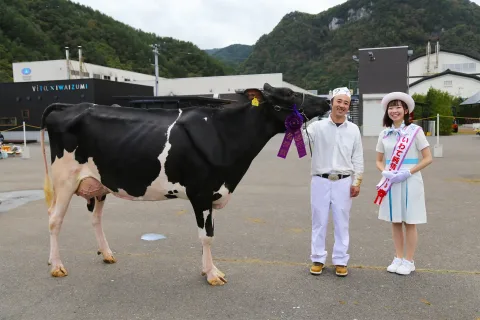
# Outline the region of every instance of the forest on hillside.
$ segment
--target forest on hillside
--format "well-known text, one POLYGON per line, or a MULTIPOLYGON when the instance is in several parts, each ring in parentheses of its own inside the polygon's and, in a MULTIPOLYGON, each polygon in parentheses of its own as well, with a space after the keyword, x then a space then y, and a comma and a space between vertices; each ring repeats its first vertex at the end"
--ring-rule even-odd
POLYGON ((208 49, 204 51, 208 52, 207 53, 228 65, 233 67, 237 67, 247 59, 253 50, 253 46, 246 45, 240 44, 234 44, 223 48, 208 49))
POLYGON ((226 65, 191 43, 165 37, 159 37, 154 34, 135 29, 91 8, 65 0, 0 0, 0 82, 12 82, 12 62, 65 59, 65 46, 70 47, 70 54, 73 59, 78 58, 77 47, 81 45, 85 62, 154 75, 154 56, 151 45, 160 43, 159 66, 159 76, 164 77, 182 77, 224 75, 233 73, 234 69, 226 65))
POLYGON ((298 12, 293 12, 285 16, 270 34, 262 36, 256 43, 250 56, 238 69, 238 73, 255 73, 282 72, 286 81, 307 89, 316 89, 324 93, 335 87, 348 85, 349 81, 357 80, 357 64, 352 60, 352 55, 357 55, 360 48, 408 45, 414 52, 414 56, 425 54, 427 40, 440 40, 441 48, 480 57, 480 6, 467 0, 351 0, 315 15, 298 12))
POLYGON ((264 35, 252 46, 238 44, 219 49, 201 50, 194 44, 137 30, 93 9, 65 0, 0 0, 0 82, 12 81, 12 62, 54 59, 64 59, 64 46, 70 47, 71 58, 78 57, 77 46, 81 44, 85 62, 144 73, 154 74, 154 57, 151 46, 155 43, 160 44, 159 64, 161 77, 183 77, 282 72, 286 81, 306 89, 315 89, 322 93, 338 86, 347 86, 349 82, 357 80, 357 65, 352 59, 352 55, 358 54, 358 48, 407 45, 414 50, 414 56, 424 54, 427 41, 439 39, 442 49, 462 52, 480 58, 480 6, 467 0, 350 0, 318 14, 292 12, 284 16, 271 33, 264 35))

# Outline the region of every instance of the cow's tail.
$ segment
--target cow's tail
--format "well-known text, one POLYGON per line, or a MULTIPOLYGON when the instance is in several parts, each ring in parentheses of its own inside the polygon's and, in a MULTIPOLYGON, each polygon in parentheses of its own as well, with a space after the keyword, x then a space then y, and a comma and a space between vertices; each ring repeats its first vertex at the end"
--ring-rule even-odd
POLYGON ((48 173, 48 164, 46 158, 44 139, 45 128, 41 128, 41 146, 42 150, 45 169, 44 190, 45 200, 49 209, 51 206, 54 194, 54 190, 53 189, 51 180, 48 173))

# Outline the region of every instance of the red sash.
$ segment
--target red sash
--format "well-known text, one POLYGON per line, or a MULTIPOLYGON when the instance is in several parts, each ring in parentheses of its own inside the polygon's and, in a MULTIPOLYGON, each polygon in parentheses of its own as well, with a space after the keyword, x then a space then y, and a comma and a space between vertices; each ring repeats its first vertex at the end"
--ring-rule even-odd
MULTIPOLYGON (((388 170, 391 171, 398 170, 401 166, 412 144, 414 143, 416 135, 421 128, 419 125, 411 124, 405 128, 407 129, 400 130, 397 139, 397 143, 392 153, 390 163, 388 170)), ((381 181, 376 185, 377 191, 377 195, 374 201, 375 204, 380 205, 390 189, 392 184, 391 184, 390 180, 382 176, 381 181)))

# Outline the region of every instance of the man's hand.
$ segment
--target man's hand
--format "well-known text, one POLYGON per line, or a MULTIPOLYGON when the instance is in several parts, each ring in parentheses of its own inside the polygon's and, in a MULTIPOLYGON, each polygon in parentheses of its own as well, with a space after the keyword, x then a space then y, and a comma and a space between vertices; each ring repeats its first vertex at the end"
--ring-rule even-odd
POLYGON ((360 187, 358 186, 351 186, 350 191, 351 198, 352 197, 356 197, 358 196, 360 191, 360 187))

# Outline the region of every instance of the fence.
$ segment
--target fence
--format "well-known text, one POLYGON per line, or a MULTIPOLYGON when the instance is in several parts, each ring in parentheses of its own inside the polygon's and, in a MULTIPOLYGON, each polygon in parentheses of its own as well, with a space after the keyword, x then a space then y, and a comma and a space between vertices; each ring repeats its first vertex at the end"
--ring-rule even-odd
MULTIPOLYGON (((24 143, 32 141, 40 142, 40 127, 36 126, 30 125, 24 122, 22 125, 7 129, 0 129, 0 133, 2 133, 6 141, 18 142, 23 141, 24 143), (39 130, 30 131, 26 131, 26 127, 34 128, 39 130), (23 131, 13 131, 20 128, 23 128, 23 131)), ((46 130, 45 135, 45 142, 49 142, 48 136, 48 132, 46 130)))
POLYGON ((473 134, 475 133, 474 129, 480 125, 480 118, 472 117, 467 117, 445 116, 437 114, 437 116, 427 117, 426 118, 414 119, 413 122, 422 127, 426 135, 433 136, 439 133, 439 118, 452 118, 452 127, 454 124, 454 120, 459 129, 459 133, 469 133, 473 134))

